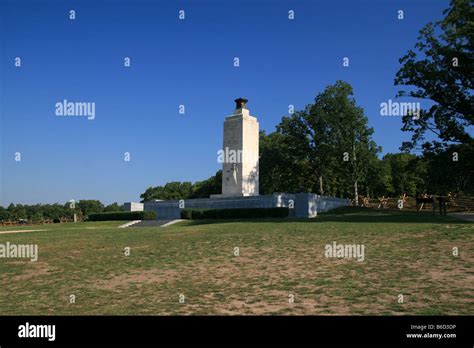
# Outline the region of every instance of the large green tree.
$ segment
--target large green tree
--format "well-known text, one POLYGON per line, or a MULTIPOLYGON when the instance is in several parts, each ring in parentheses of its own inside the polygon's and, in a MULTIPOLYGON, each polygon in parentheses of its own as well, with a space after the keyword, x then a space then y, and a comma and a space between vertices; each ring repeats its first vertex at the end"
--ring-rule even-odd
POLYGON ((328 86, 322 93, 317 96, 308 116, 308 123, 312 130, 312 139, 314 155, 318 160, 316 165, 321 167, 320 190, 323 195, 321 180, 325 170, 332 174, 333 178, 326 174, 327 180, 332 178, 332 193, 339 196, 346 195, 351 191, 357 205, 360 185, 365 183, 369 165, 379 150, 372 139, 373 129, 368 126, 368 120, 362 108, 356 105, 351 85, 343 81, 338 81, 333 85, 328 86))
POLYGON ((261 192, 269 193, 273 191, 300 192, 316 192, 322 195, 351 196, 357 200, 361 185, 368 191, 367 186, 368 166, 375 161, 379 150, 371 138, 373 131, 368 125, 368 121, 362 109, 356 105, 352 88, 349 84, 343 81, 338 81, 333 85, 329 86, 321 93, 316 96, 314 103, 306 106, 304 110, 296 112, 292 115, 283 117, 275 132, 268 135, 261 136, 261 145, 260 174, 262 186, 261 192))
POLYGON ((404 116, 402 130, 412 132, 412 141, 403 143, 403 148, 410 149, 426 140, 426 133, 434 133, 441 141, 468 144, 473 144, 472 134, 468 129, 474 125, 474 55, 473 51, 474 27, 474 8, 471 0, 452 0, 449 8, 444 11, 445 18, 435 23, 429 23, 422 28, 416 46, 400 59, 402 66, 396 75, 395 84, 410 87, 399 92, 398 95, 428 100, 429 107, 421 111, 419 117, 404 116))

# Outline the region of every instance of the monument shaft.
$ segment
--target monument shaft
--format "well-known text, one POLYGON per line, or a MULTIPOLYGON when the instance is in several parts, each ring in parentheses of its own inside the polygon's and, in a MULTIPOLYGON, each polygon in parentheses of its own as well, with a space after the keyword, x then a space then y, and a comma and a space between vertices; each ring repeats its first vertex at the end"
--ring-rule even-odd
POLYGON ((222 187, 222 196, 257 196, 259 192, 259 124, 256 117, 251 116, 246 106, 247 100, 240 98, 236 100, 236 109, 233 115, 226 118, 224 124, 224 129, 223 150, 236 154, 230 161, 226 160, 223 164, 222 187))

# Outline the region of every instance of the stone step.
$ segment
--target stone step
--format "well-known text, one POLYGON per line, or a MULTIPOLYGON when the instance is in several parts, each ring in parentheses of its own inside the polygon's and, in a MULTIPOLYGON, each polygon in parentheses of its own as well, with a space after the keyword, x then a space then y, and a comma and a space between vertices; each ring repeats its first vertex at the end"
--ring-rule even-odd
POLYGON ((143 220, 133 220, 135 221, 131 221, 122 225, 118 226, 118 228, 126 228, 132 226, 141 222, 143 220))

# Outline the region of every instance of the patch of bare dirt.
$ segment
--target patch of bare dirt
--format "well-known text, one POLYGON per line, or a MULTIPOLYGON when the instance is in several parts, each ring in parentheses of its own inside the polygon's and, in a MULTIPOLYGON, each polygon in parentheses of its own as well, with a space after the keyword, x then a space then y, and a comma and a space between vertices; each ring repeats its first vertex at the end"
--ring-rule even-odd
POLYGON ((132 285, 140 286, 146 284, 153 284, 157 285, 169 282, 174 282, 182 276, 178 271, 172 270, 139 270, 133 271, 129 273, 115 276, 110 279, 102 279, 98 281, 94 284, 94 287, 99 289, 106 290, 113 290, 118 287, 128 287, 132 285))
POLYGON ((12 281, 23 281, 30 280, 37 277, 45 275, 55 270, 55 268, 50 266, 47 262, 42 262, 36 261, 38 262, 31 262, 27 264, 28 266, 24 272, 22 274, 18 275, 12 277, 12 281))

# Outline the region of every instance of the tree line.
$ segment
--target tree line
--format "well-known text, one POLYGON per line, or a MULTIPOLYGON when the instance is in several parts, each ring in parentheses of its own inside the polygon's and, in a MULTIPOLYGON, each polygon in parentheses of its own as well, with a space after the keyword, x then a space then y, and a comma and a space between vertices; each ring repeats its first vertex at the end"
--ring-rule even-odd
POLYGON ((30 221, 51 220, 58 222, 62 218, 72 219, 75 213, 79 219, 87 216, 91 213, 122 211, 124 207, 115 202, 106 206, 98 200, 80 200, 77 202, 67 202, 64 204, 54 203, 56 204, 38 204, 32 205, 16 204, 18 205, 12 204, 5 208, 0 206, 0 221, 5 221, 9 220, 16 221, 20 219, 26 219, 30 221))

